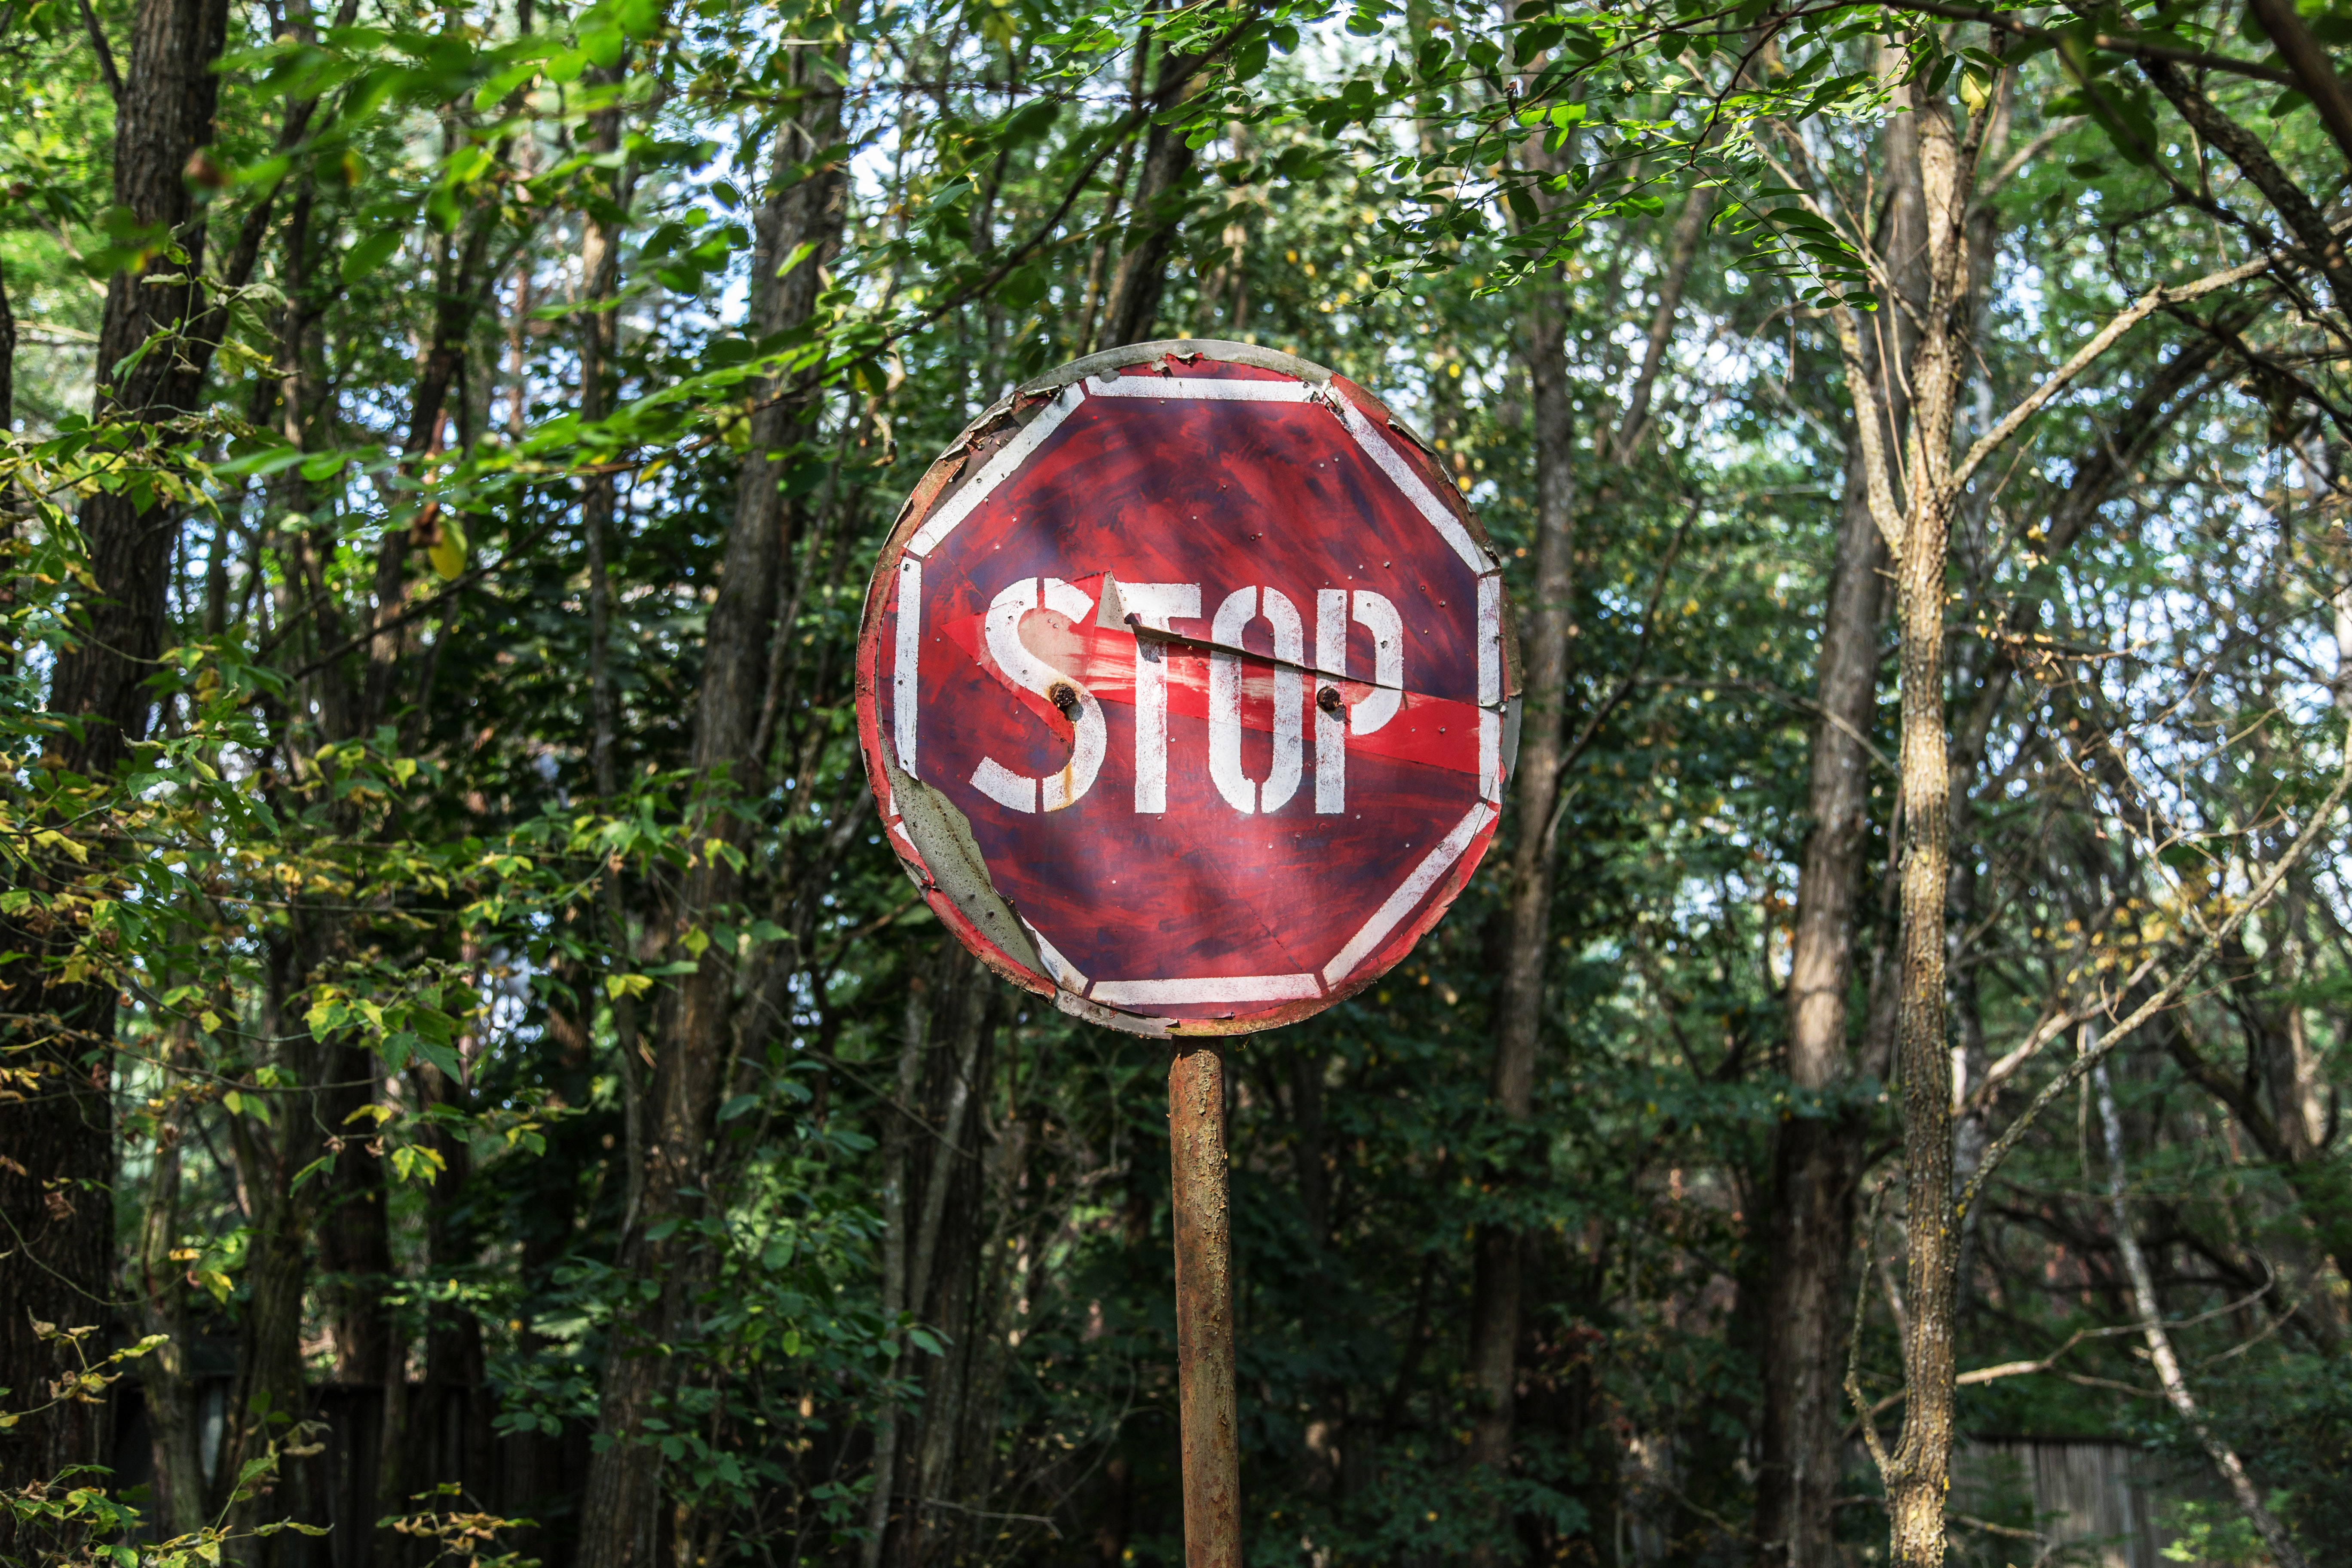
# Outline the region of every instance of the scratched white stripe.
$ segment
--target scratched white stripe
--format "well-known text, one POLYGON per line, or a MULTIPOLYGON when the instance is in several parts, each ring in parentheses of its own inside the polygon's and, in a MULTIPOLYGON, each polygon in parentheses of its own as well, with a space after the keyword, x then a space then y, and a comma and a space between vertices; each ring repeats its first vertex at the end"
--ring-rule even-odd
POLYGON ((1501 715, 1498 710, 1503 698, 1503 666, 1501 642, 1502 583, 1498 574, 1482 577, 1478 583, 1477 643, 1478 659, 1478 699, 1480 705, 1480 785, 1483 799, 1499 800, 1501 715))
POLYGON ((1483 800, 1431 852, 1322 973, 1325 984, 1337 985, 1381 943, 1460 858, 1488 818, 1492 808, 1483 800))
POLYGON ((919 689, 919 679, 921 634, 922 561, 908 553, 900 559, 896 644, 893 674, 894 729, 900 769, 916 778, 919 689))
POLYGON ((1034 942, 1047 967, 1050 977, 1063 989, 1083 994, 1088 984, 1087 977, 1073 966, 1033 924, 1024 919, 1022 924, 1034 942))
POLYGON ((1208 1005, 1314 998, 1322 993, 1313 973, 1097 982, 1088 996, 1095 1002, 1112 1005, 1208 1005))
POLYGON ((991 459, 975 479, 930 516, 907 544, 906 552, 921 558, 936 547, 999 485, 1009 477, 1086 398, 1086 385, 1075 382, 991 459))
POLYGON ((1296 382, 1265 382, 1192 377, 1124 376, 1108 378, 1088 377, 1086 384, 1089 391, 1097 395, 1236 401, 1303 402, 1309 400, 1311 388, 1296 382))
POLYGON ((1366 454, 1389 477, 1475 574, 1492 570, 1492 563, 1451 510, 1439 500, 1391 444, 1380 435, 1366 416, 1344 395, 1333 396, 1343 423, 1366 454))

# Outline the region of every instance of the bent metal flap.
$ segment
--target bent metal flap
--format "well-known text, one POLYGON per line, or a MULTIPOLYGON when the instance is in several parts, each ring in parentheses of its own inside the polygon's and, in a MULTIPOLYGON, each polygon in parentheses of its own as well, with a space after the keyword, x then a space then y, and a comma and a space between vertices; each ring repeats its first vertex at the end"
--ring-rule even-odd
POLYGON ((890 843, 940 918, 998 972, 1077 1016, 1141 1035, 1238 1034, 1299 1020, 1360 989, 1402 959, 1465 885, 1492 839, 1517 740, 1518 680, 1498 562, 1461 497, 1421 442, 1360 388, 1304 360, 1241 344, 1185 340, 1091 355, 1024 386, 982 416, 925 474, 894 527, 866 597, 856 680, 861 747, 890 843))

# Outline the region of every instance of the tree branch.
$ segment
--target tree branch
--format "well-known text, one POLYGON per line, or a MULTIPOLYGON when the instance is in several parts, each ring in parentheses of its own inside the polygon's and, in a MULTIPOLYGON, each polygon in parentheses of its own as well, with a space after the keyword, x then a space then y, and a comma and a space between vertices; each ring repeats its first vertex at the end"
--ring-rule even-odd
MULTIPOLYGON (((2154 42, 2137 34, 2096 33, 2084 39, 2093 47, 2129 55, 2137 59, 2169 62, 2206 70, 2217 70, 2298 88, 2303 84, 2288 70, 2231 57, 2154 42)), ((2017 20, 2013 15, 1977 6, 1944 3, 1940 0, 1888 0, 1885 6, 1887 11, 1981 23, 1992 30, 2037 42, 2055 44, 2082 35, 2031 26, 2017 20)))
POLYGON ((2251 279, 2281 264, 2284 258, 2273 253, 2178 287, 2158 286, 2115 318, 1974 444, 1954 471, 1949 481, 1956 489, 1966 483, 1979 467, 2043 405, 2106 353, 2132 327, 2164 306, 2183 302, 2251 279))
POLYGON ((112 51, 89 0, 79 0, 79 9, 87 32, 94 49, 103 79, 111 98, 119 103, 122 96, 122 81, 112 51))
POLYGON ((2077 1054, 2072 1064, 2051 1081, 1988 1148, 1978 1170, 1965 1184, 1952 1208, 1956 1223, 1977 1205, 1985 1184, 2042 1112, 2105 1060, 2119 1043, 2157 1013, 2170 1005, 2221 949, 2276 892, 2289 870, 2307 855, 2352 786, 2352 735, 2348 735, 2337 779, 2305 828, 2252 893, 2144 1003, 2114 1026, 2099 1043, 2077 1054))

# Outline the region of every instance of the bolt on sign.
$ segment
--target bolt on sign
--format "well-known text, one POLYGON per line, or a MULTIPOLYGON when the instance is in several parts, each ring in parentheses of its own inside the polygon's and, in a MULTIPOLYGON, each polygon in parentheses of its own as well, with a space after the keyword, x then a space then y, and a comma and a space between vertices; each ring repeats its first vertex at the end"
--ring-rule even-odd
POLYGON ((1517 678, 1498 560, 1435 456, 1367 392, 1318 365, 1241 343, 1178 341, 1093 355, 1023 386, 982 416, 927 471, 897 521, 867 592, 856 686, 862 749, 890 843, 940 918, 992 968, 1070 1013, 1135 1034, 1179 1036, 1254 1033, 1311 1015, 1375 981, 1437 921, 1491 843, 1517 734, 1517 678))

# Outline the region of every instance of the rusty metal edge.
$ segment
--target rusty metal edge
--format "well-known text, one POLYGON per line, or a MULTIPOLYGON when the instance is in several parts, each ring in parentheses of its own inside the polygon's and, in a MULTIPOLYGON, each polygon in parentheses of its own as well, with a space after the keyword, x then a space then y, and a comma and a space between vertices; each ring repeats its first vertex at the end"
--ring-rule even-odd
MULTIPOLYGON (((1428 443, 1371 393, 1324 366, 1279 351, 1222 340, 1151 341, 1085 356, 1020 384, 975 416, 933 462, 902 505, 869 580, 861 621, 855 680, 860 751, 891 847, 935 914, 996 973, 1035 995, 1051 996, 1059 1011, 1123 1032, 1154 1038, 1247 1036, 1302 1021, 1362 992, 1388 973, 1444 916, 1480 866, 1499 827, 1500 809, 1478 833, 1417 918, 1404 924, 1346 981, 1325 994, 1217 1018, 1178 1019, 1106 1006, 1064 989, 1049 977, 1013 905, 994 887, 963 814, 938 792, 898 770, 878 730, 880 616, 907 542, 960 479, 977 472, 974 452, 987 436, 1027 423, 1019 416, 1079 379, 1161 360, 1205 358, 1272 371, 1347 396, 1411 443, 1431 485, 1494 564, 1487 574, 1500 574, 1500 560, 1478 520, 1433 458, 1428 443), (1019 953, 1002 945, 990 927, 1010 931, 1019 953)), ((1504 725, 1501 752, 1506 780, 1515 768, 1520 726, 1520 659, 1508 595, 1503 599, 1504 725)))

